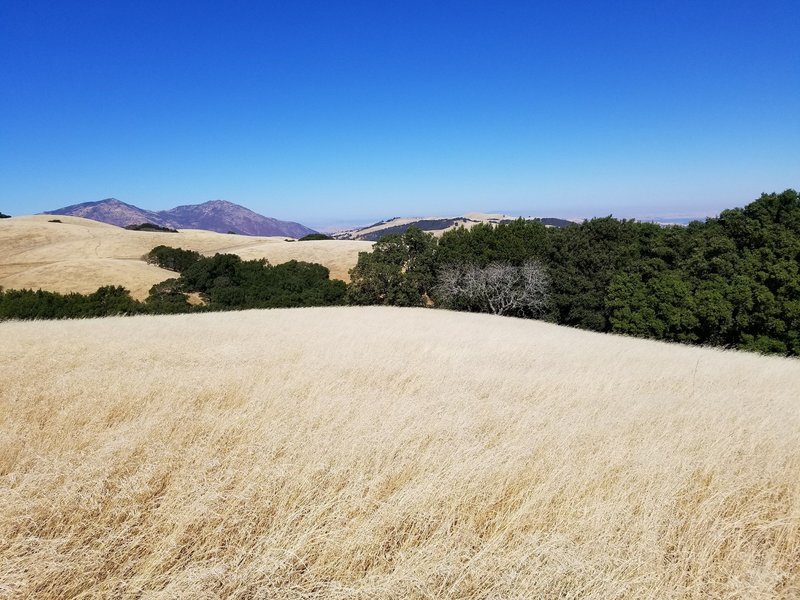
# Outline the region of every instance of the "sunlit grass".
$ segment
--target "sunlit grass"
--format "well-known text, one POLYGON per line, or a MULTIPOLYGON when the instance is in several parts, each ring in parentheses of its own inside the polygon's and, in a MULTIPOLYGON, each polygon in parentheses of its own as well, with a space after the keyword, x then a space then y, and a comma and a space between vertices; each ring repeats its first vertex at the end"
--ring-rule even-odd
POLYGON ((329 269, 332 278, 349 280, 348 271, 355 266, 359 252, 372 250, 371 242, 343 240, 327 241, 287 242, 283 237, 262 237, 224 234, 201 230, 183 230, 178 233, 159 233, 127 230, 111 225, 77 217, 59 216, 60 223, 49 222, 53 215, 37 215, 0 220, 0 287, 7 289, 31 288, 64 293, 72 292, 90 293, 105 285, 120 285, 127 288, 135 299, 144 299, 153 285, 177 275, 173 272, 145 263, 141 257, 159 244, 194 250, 210 256, 217 252, 237 254, 246 260, 265 258, 274 265, 294 260, 321 263, 329 269))
POLYGON ((800 596, 800 365, 799 361, 606 336, 530 321, 423 309, 335 308, 0 324, 0 598, 788 598, 800 596))

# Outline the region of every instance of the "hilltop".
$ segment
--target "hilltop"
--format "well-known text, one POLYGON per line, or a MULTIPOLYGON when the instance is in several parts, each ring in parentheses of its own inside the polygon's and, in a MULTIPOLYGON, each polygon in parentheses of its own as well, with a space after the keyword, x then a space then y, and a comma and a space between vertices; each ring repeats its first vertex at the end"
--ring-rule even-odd
MULTIPOLYGON (((494 225, 511 222, 519 218, 507 215, 472 212, 462 216, 450 217, 396 217, 362 227, 338 231, 333 234, 333 238, 355 240, 376 241, 386 235, 397 233, 403 233, 411 227, 416 227, 426 232, 439 236, 458 227, 470 228, 479 223, 485 223, 494 225)), ((565 227, 574 223, 572 221, 556 218, 525 217, 526 220, 538 221, 549 227, 565 227)))
POLYGON ((154 247, 163 244, 197 251, 204 254, 233 253, 245 259, 265 258, 275 265, 294 259, 319 263, 329 268, 333 278, 349 280, 348 271, 356 264, 358 252, 371 250, 372 244, 364 241, 320 241, 290 242, 282 237, 264 237, 223 234, 204 230, 182 230, 177 233, 134 231, 88 219, 59 215, 58 222, 51 222, 50 214, 3 219, 0 223, 0 286, 7 289, 31 288, 51 291, 91 293, 103 285, 121 285, 129 289, 135 298, 144 299, 152 285, 173 277, 175 273, 148 264, 141 258, 154 247))
POLYGON ((374 307, 276 310, 172 316, 0 323, 0 362, 0 593, 5 599, 86 597, 219 598, 791 598, 800 590, 800 486, 800 414, 797 409, 800 361, 610 336, 526 320, 434 310, 374 307))
POLYGON ((142 209, 113 198, 109 198, 104 200, 73 205, 43 213, 43 214, 77 216, 119 226, 135 225, 146 223, 177 229, 201 229, 223 233, 232 233, 257 236, 281 236, 299 238, 316 231, 298 223, 279 220, 263 216, 237 204, 221 200, 216 200, 194 205, 185 205, 162 211, 151 211, 142 209))

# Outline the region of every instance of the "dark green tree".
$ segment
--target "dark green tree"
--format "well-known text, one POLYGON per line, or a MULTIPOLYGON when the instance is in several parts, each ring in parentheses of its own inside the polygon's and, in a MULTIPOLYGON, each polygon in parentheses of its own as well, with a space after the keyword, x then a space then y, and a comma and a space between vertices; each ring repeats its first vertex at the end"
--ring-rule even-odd
POLYGON ((351 281, 348 291, 348 303, 359 305, 382 304, 401 306, 420 306, 428 303, 432 288, 436 283, 436 259, 437 241, 432 235, 413 227, 401 234, 390 234, 376 242, 373 251, 360 253, 357 265, 350 271, 351 281))
POLYGON ((198 252, 190 250, 185 250, 181 248, 175 248, 163 245, 159 245, 151 250, 144 258, 147 263, 154 264, 165 269, 178 272, 182 272, 201 259, 202 255, 198 252))
POLYGON ((511 222, 494 225, 486 223, 479 223, 468 229, 461 227, 445 232, 438 243, 437 261, 438 265, 466 264, 484 267, 491 263, 506 263, 519 267, 529 260, 542 260, 550 250, 551 238, 546 227, 540 222, 518 219, 511 222))
POLYGON ((188 301, 188 297, 179 278, 171 278, 152 286, 145 302, 148 312, 159 314, 181 313, 188 312, 194 309, 188 301))

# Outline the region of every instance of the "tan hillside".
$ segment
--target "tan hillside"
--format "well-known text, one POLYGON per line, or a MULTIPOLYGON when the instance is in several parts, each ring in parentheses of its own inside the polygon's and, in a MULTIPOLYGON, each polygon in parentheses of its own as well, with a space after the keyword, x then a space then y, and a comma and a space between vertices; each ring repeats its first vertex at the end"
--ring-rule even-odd
POLYGON ((450 226, 439 229, 423 229, 439 238, 447 231, 463 226, 468 229, 479 223, 496 223, 504 219, 514 219, 515 217, 499 214, 490 214, 473 212, 461 217, 443 217, 439 216, 417 217, 398 217, 363 228, 340 231, 334 235, 338 238, 344 240, 358 240, 370 235, 387 229, 420 221, 432 221, 452 219, 454 223, 450 226))
MULTIPOLYGON (((515 220, 520 217, 496 213, 489 213, 471 212, 462 216, 452 217, 431 216, 425 217, 397 217, 362 228, 346 229, 334 233, 335 238, 345 240, 372 240, 377 239, 374 235, 391 229, 397 232, 396 227, 411 224, 437 237, 441 237, 446 232, 461 227, 469 229, 479 224, 490 224, 495 225, 503 221, 515 220), (435 223, 438 221, 445 221, 448 223, 435 223)), ((537 217, 528 216, 523 218, 532 219, 537 217)))
POLYGON ((328 241, 286 242, 285 238, 259 237, 222 234, 201 230, 183 230, 176 234, 133 231, 102 223, 76 217, 52 215, 37 215, 0 220, 0 286, 9 289, 31 288, 62 292, 91 292, 103 285, 122 285, 131 290, 133 297, 143 299, 153 285, 176 274, 145 263, 140 258, 155 246, 162 244, 195 250, 205 254, 220 252, 236 253, 246 259, 265 258, 275 265, 293 259, 320 263, 328 267, 333 278, 348 279, 348 271, 356 264, 358 252, 371 250, 370 242, 344 240, 328 241), (62 223, 50 223, 53 218, 61 219, 62 223))
POLYGON ((66 321, 0 323, 0 480, 0 597, 5 599, 58 598, 518 598, 800 598, 800 361, 601 335, 532 321, 424 309, 323 308, 66 321))

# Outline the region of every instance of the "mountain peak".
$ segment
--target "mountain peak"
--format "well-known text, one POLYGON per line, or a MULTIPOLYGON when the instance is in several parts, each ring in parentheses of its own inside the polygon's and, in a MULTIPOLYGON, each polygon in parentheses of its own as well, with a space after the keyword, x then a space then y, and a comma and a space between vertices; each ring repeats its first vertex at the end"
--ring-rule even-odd
POLYGON ((142 209, 113 198, 107 198, 101 201, 82 203, 47 212, 43 214, 72 215, 121 226, 146 223, 178 229, 202 229, 224 233, 231 232, 247 235, 301 237, 315 231, 298 223, 279 220, 263 216, 247 208, 225 200, 213 200, 194 205, 182 205, 169 210, 155 212, 142 209))
POLYGON ((73 205, 70 206, 82 206, 87 207, 105 205, 111 205, 132 206, 112 197, 110 197, 97 201, 86 202, 82 203, 73 205))

